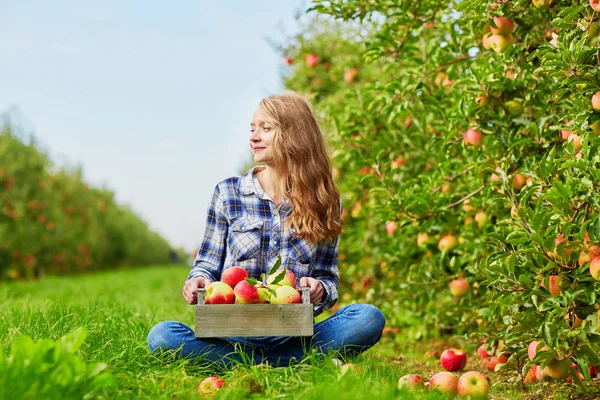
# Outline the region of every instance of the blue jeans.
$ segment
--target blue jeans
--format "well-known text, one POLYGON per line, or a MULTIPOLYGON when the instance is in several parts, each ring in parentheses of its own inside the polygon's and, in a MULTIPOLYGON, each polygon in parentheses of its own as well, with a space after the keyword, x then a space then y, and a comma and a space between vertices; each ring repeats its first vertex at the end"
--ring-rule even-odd
POLYGON ((377 343, 381 337, 385 323, 385 319, 382 312, 374 306, 366 304, 352 304, 341 309, 329 318, 314 325, 313 337, 258 337, 196 338, 193 330, 182 322, 170 321, 160 322, 150 330, 147 341, 149 348, 154 354, 158 349, 167 350, 175 350, 180 357, 193 357, 220 364, 225 367, 230 367, 233 362, 260 364, 264 362, 277 366, 286 366, 295 361, 299 361, 308 353, 315 350, 319 353, 339 353, 343 356, 351 356, 363 352, 377 343))

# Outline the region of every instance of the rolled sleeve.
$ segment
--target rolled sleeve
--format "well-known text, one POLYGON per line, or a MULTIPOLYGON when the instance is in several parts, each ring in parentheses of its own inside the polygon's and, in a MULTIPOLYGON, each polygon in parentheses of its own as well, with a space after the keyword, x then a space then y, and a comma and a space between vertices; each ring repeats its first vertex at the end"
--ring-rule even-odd
POLYGON ((218 185, 214 191, 213 196, 209 204, 205 230, 203 240, 190 272, 187 279, 198 277, 204 277, 213 281, 217 281, 220 279, 226 254, 226 243, 228 228, 228 222, 224 212, 223 201, 218 185))
POLYGON ((312 277, 320 281, 323 285, 326 295, 324 301, 314 306, 314 314, 317 315, 321 313, 326 309, 330 308, 338 301, 338 286, 339 282, 338 261, 338 249, 340 237, 319 244, 316 255, 315 260, 316 265, 313 271, 312 277))

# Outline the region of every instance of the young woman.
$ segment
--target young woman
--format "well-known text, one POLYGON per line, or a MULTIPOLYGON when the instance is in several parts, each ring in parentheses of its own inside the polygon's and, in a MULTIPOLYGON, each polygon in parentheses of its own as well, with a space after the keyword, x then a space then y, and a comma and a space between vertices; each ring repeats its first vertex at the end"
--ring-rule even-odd
MULTIPOLYGON (((310 287, 310 297, 316 315, 337 302, 338 276, 338 247, 342 226, 339 192, 333 180, 324 137, 309 105, 300 95, 290 92, 262 99, 251 123, 250 147, 259 166, 240 176, 229 178, 217 184, 209 208, 204 238, 192 269, 183 287, 183 296, 189 304, 197 304, 197 289, 219 279, 223 270, 232 265, 243 266, 251 277, 260 279, 261 273, 267 273, 281 254, 282 267, 289 269, 299 278, 299 287, 310 287)), ((161 322, 152 328, 148 337, 148 346, 153 353, 159 348, 177 350, 180 356, 195 357, 228 365, 232 362, 242 360, 284 366, 313 350, 321 353, 336 352, 347 355, 361 353, 379 341, 386 321, 381 311, 372 305, 354 304, 341 309, 329 318, 315 325, 313 338, 291 337, 224 338, 197 339, 192 329, 181 322, 169 321, 161 322)))

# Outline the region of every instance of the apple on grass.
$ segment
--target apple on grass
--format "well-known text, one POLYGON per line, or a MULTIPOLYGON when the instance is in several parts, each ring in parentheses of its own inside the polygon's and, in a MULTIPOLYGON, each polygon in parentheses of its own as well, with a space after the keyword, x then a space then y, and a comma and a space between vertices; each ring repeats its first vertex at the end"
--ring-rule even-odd
POLYGON ((477 354, 480 358, 484 359, 490 357, 491 357, 491 355, 486 349, 486 344, 484 343, 485 344, 481 344, 477 350, 477 354))
POLYGON ((259 297, 258 288, 254 286, 245 280, 240 282, 235 286, 234 291, 236 303, 243 304, 253 304, 259 302, 259 297))
POLYGON ((408 374, 401 377, 398 382, 398 388, 402 388, 405 387, 411 389, 424 389, 426 380, 423 376, 416 374, 408 374))
POLYGON ((444 372, 446 371, 435 374, 430 380, 429 383, 430 390, 436 390, 442 393, 450 395, 455 395, 457 392, 457 386, 458 380, 456 376, 450 372, 444 372))
POLYGON ((198 389, 198 393, 201 394, 206 395, 214 393, 217 390, 221 389, 226 383, 222 378, 216 376, 212 376, 205 379, 199 384, 198 389))
POLYGON ((466 364, 467 358, 465 353, 457 349, 452 348, 443 351, 441 355, 440 360, 442 367, 448 371, 453 372, 462 370, 466 364))
POLYGON ((340 368, 342 373, 346 373, 351 371, 354 372, 360 373, 363 371, 361 366, 352 364, 353 363, 348 363, 341 365, 341 367, 340 368))
POLYGON ((233 304, 235 300, 234 290, 226 283, 217 281, 218 282, 212 282, 205 290, 205 304, 233 304))
POLYGON ((486 376, 478 371, 468 371, 459 378, 457 385, 457 390, 460 397, 465 397, 469 396, 473 399, 482 399, 487 398, 490 388, 489 382, 486 376))
POLYGON ((247 278, 248 278, 248 274, 246 270, 239 266, 233 266, 224 270, 222 274, 221 281, 228 284, 231 288, 235 288, 237 284, 247 278))

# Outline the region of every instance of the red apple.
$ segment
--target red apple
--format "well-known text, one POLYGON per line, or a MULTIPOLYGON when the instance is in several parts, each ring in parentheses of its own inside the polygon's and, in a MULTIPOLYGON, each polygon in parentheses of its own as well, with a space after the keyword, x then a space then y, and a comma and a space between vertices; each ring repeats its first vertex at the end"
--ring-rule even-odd
POLYGON ((345 373, 350 371, 357 372, 362 372, 362 367, 358 365, 355 365, 351 363, 342 364, 340 368, 342 373, 345 373))
MULTIPOLYGON (((534 365, 529 368, 526 373, 524 372, 524 376, 523 383, 526 385, 531 383, 535 383, 537 382, 536 375, 536 366, 534 365)), ((525 371, 525 367, 524 369, 523 371, 525 371)))
POLYGON ((512 34, 506 35, 507 36, 497 35, 494 34, 489 37, 488 41, 492 50, 493 50, 498 54, 503 54, 508 48, 514 44, 516 40, 512 34))
POLYGON ((483 135, 478 131, 474 129, 469 129, 464 133, 463 138, 463 140, 465 144, 470 145, 477 147, 481 146, 483 139, 483 135))
MULTIPOLYGON (((286 286, 284 285, 295 287, 296 285, 296 278, 294 274, 291 270, 287 269, 284 278, 280 281, 278 283, 279 285, 286 286)), ((271 284, 275 279, 281 272, 284 269, 280 268, 275 272, 275 273, 268 276, 267 280, 267 284, 271 284)))
POLYGON ((596 111, 600 111, 600 91, 594 94, 591 101, 592 103, 592 108, 596 111))
POLYGON ((506 16, 500 16, 498 17, 494 17, 493 20, 496 27, 490 26, 490 30, 493 34, 498 35, 506 35, 511 33, 514 29, 514 22, 506 16))
POLYGON ((199 384, 198 389, 198 393, 204 395, 212 394, 217 390, 221 389, 226 383, 222 378, 216 376, 212 376, 205 379, 199 384))
POLYGON ((452 348, 443 351, 441 355, 440 360, 442 367, 448 371, 453 372, 462 370, 465 367, 467 358, 465 353, 457 349, 452 348))
POLYGON ((521 190, 522 187, 525 186, 526 182, 526 180, 525 176, 519 173, 515 175, 513 181, 513 185, 517 190, 521 190))
POLYGON ((593 258, 591 262, 590 263, 589 270, 592 277, 596 280, 600 281, 600 256, 596 256, 598 257, 593 258))
POLYGON ((538 365, 536 365, 536 381, 539 382, 544 381, 547 376, 547 375, 543 369, 538 365))
POLYGON ((593 10, 597 12, 600 12, 600 0, 590 0, 590 5, 593 10))
POLYGON ((422 233, 418 233, 417 238, 417 245, 420 247, 425 247, 428 242, 430 238, 428 233, 424 232, 422 233))
POLYGON ((457 385, 458 381, 457 377, 453 373, 443 371, 436 374, 431 378, 429 382, 429 386, 431 390, 436 390, 442 393, 450 395, 455 395, 457 392, 457 385))
POLYGON ((463 297, 467 295, 469 290, 469 284, 466 279, 453 279, 450 284, 450 291, 453 296, 458 297, 463 297))
POLYGON ((485 375, 476 371, 468 371, 459 378, 457 386, 458 393, 460 397, 465 397, 469 396, 473 399, 487 398, 490 388, 489 381, 485 375))
POLYGON ((404 158, 401 156, 398 157, 392 161, 391 166, 392 169, 396 169, 402 167, 406 165, 404 158))
POLYGON ((542 370, 549 376, 555 379, 560 380, 565 379, 568 375, 570 370, 572 362, 568 359, 560 359, 552 358, 548 363, 542 370))
POLYGON ((358 72, 357 68, 349 68, 344 74, 344 80, 349 83, 353 82, 355 79, 358 73, 358 72))
POLYGON ((287 57, 286 56, 285 61, 287 65, 291 65, 293 62, 293 58, 289 57, 287 57))
POLYGON ((256 287, 245 281, 241 281, 235 286, 234 290, 236 301, 236 303, 245 304, 253 304, 259 302, 259 295, 258 290, 256 287))
POLYGON ((587 251, 582 251, 579 258, 578 262, 579 266, 581 266, 599 256, 600 256, 600 249, 595 245, 591 245, 587 251))
POLYGON ((574 149, 577 151, 581 149, 582 145, 582 137, 576 134, 572 133, 571 133, 567 139, 567 143, 571 143, 572 141, 574 149))
POLYGON ((423 376, 415 374, 409 374, 401 377, 398 382, 398 388, 406 387, 410 389, 424 389, 426 380, 423 376))
POLYGON ((481 344, 477 350, 477 355, 481 358, 483 359, 491 356, 491 355, 486 349, 486 344, 484 343, 485 344, 481 344))
POLYGON ((231 288, 235 288, 237 284, 247 278, 248 278, 248 274, 246 270, 239 266, 233 266, 224 270, 222 274, 222 282, 228 284, 231 288))
POLYGON ((291 286, 285 285, 286 286, 281 286, 275 290, 277 296, 272 296, 270 300, 270 304, 293 304, 302 303, 302 299, 300 294, 296 288, 291 286))
POLYGON ((393 235, 397 228, 397 223, 394 221, 388 221, 386 224, 386 230, 389 236, 393 235))
POLYGON ((475 214, 474 218, 479 228, 483 228, 487 222, 489 218, 487 213, 483 211, 480 211, 475 214))
POLYGON ((482 38, 482 44, 484 48, 488 50, 491 49, 491 45, 490 40, 489 40, 492 35, 490 32, 488 32, 484 34, 482 38))
POLYGON ((452 250, 457 246, 458 242, 457 238, 455 236, 451 235, 446 235, 442 237, 438 243, 438 248, 440 251, 444 251, 448 252, 452 250))
MULTIPOLYGON (((533 361, 537 353, 539 344, 541 343, 541 341, 535 340, 529 344, 528 349, 528 355, 529 359, 533 361)), ((549 346, 543 345, 539 350, 540 352, 544 351, 549 350, 549 346)))
POLYGON ((562 291, 561 286, 560 288, 561 283, 564 279, 562 276, 552 275, 549 278, 549 291, 551 295, 551 296, 555 297, 559 295, 562 291))
POLYGON ((226 283, 216 281, 218 282, 213 282, 206 288, 205 293, 205 304, 233 304, 235 300, 234 290, 226 283))
POLYGON ((308 68, 314 68, 318 63, 318 57, 316 54, 310 53, 311 54, 307 54, 305 58, 305 63, 308 68))

